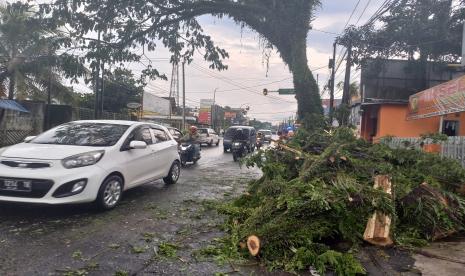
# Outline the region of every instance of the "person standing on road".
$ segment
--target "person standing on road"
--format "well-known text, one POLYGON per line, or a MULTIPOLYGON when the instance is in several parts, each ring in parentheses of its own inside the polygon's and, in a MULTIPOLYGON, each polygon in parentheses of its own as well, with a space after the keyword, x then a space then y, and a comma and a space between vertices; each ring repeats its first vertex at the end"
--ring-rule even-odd
POLYGON ((200 135, 198 134, 198 130, 196 126, 191 126, 189 129, 189 131, 185 136, 181 138, 181 142, 183 142, 191 144, 194 146, 194 156, 198 156, 200 152, 200 135))

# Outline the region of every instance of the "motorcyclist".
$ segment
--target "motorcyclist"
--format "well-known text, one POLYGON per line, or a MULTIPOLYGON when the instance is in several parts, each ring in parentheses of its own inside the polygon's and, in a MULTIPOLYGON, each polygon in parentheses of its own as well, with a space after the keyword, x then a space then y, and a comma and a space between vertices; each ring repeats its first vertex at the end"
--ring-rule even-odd
POLYGON ((181 142, 188 143, 193 145, 194 151, 193 155, 190 157, 198 156, 200 153, 200 135, 198 134, 198 130, 196 126, 191 126, 189 129, 188 133, 183 137, 181 138, 181 142))
POLYGON ((264 136, 262 132, 258 132, 257 135, 256 144, 258 149, 260 149, 263 144, 264 138, 264 136))

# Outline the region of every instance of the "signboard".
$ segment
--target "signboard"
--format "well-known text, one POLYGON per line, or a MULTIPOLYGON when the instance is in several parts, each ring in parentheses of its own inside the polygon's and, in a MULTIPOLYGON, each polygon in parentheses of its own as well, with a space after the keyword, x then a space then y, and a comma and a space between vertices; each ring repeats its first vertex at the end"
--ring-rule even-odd
POLYGON ((130 102, 128 103, 127 104, 127 108, 132 109, 137 109, 141 107, 142 105, 140 103, 134 102, 130 102))
POLYGON ((465 111, 465 76, 458 78, 410 96, 409 101, 409 106, 407 118, 408 120, 426 118, 465 111))
POLYGON ((204 99, 200 100, 200 107, 198 121, 201 124, 207 125, 211 125, 212 119, 212 107, 214 104, 214 100, 210 99, 204 99))
POLYGON ((163 115, 168 116, 170 112, 170 101, 166 99, 162 98, 150 93, 145 92, 143 95, 143 114, 146 115, 163 115))
POLYGON ((279 96, 280 95, 295 95, 295 90, 293 89, 278 89, 279 96))

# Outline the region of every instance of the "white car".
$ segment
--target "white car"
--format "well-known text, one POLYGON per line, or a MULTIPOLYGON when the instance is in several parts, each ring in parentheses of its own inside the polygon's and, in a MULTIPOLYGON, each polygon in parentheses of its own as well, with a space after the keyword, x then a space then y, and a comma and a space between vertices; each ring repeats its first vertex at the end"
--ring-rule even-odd
POLYGON ((271 142, 272 138, 272 134, 271 130, 260 130, 257 132, 262 133, 265 142, 271 142))
POLYGON ((23 143, 0 149, 0 201, 48 204, 69 204, 94 202, 102 209, 112 209, 118 204, 124 191, 153 180, 162 179, 168 184, 176 183, 180 175, 180 160, 177 147, 177 143, 166 128, 155 124, 127 121, 95 121, 77 121, 63 124, 36 137, 27 137, 23 143))
POLYGON ((203 144, 207 144, 208 146, 212 146, 213 144, 217 146, 219 145, 220 141, 219 135, 212 129, 210 128, 199 128, 198 131, 198 133, 200 137, 200 143, 203 144))

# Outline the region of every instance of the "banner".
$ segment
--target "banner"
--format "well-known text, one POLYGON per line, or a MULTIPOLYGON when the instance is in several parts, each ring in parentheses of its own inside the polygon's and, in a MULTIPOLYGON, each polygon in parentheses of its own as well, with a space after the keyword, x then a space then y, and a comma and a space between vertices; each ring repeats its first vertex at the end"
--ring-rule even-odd
POLYGON ((215 102, 211 99, 204 99, 200 100, 200 107, 198 121, 201 124, 207 125, 211 125, 212 119, 212 106, 214 103, 215 102))
POLYGON ((458 78, 410 96, 409 101, 409 105, 407 119, 410 120, 426 118, 465 111, 465 76, 458 78))

